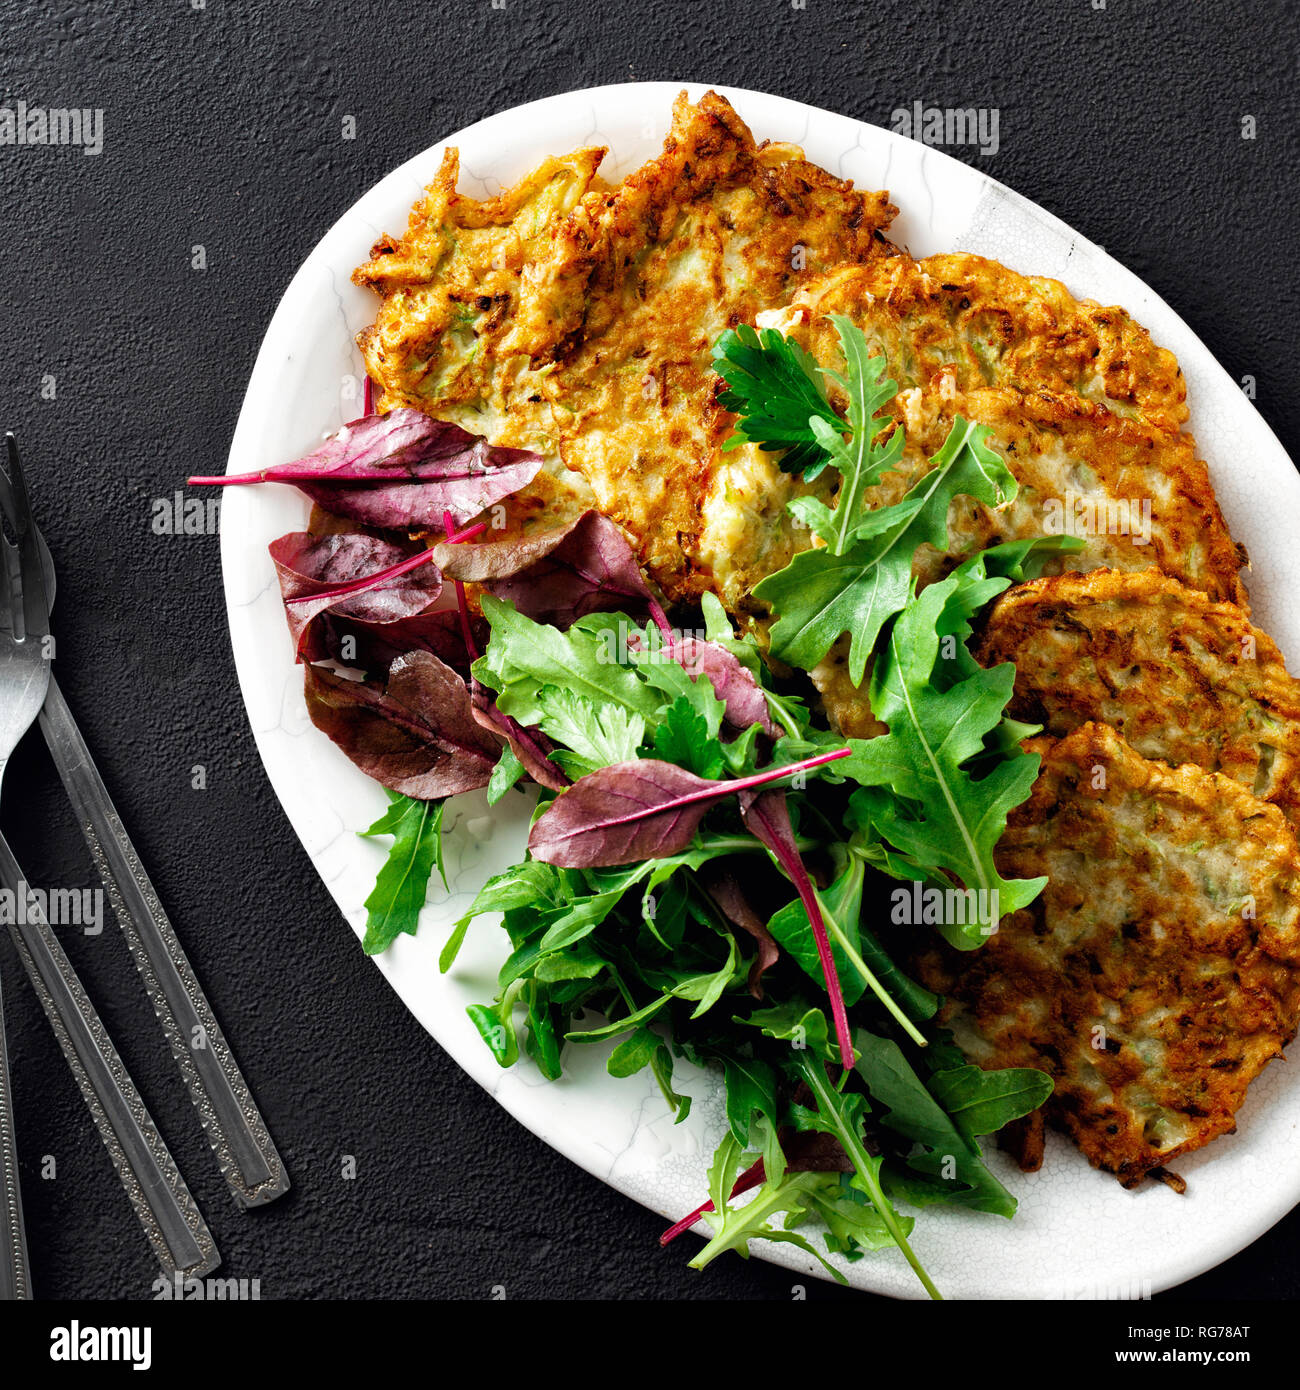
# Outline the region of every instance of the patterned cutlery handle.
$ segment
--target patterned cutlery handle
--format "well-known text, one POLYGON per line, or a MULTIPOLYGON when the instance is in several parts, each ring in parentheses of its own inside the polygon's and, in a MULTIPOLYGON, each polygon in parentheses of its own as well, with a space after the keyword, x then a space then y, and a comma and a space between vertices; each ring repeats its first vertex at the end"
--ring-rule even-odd
MULTIPOLYGON (((30 898, 10 926, 15 945, 158 1260, 167 1274, 199 1277, 214 1270, 220 1261, 215 1242, 176 1165, 71 964, 36 901, 30 898)), ((0 881, 17 895, 25 893, 25 878, 4 837, 0 834, 0 881)))
POLYGON ((32 1295, 21 1198, 12 1098, 5 1040, 3 1013, 3 993, 0 989, 0 1186, 0 1220, 3 1224, 3 1261, 0 1265, 0 1301, 30 1299, 32 1295))
POLYGON ((210 1005, 111 800, 55 679, 51 677, 39 722, 122 930, 222 1171, 238 1203, 245 1207, 267 1204, 291 1186, 285 1167, 210 1005))

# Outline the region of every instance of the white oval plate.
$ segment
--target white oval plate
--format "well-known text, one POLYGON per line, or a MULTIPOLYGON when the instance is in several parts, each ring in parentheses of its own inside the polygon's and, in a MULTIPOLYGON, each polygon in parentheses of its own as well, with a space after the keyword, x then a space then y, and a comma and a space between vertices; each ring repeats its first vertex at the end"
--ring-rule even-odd
MULTIPOLYGON (((1162 300, 1109 256, 1026 199, 945 154, 874 126, 773 96, 721 87, 759 138, 799 142, 814 162, 867 188, 887 188, 902 211, 890 235, 916 255, 964 249, 997 258, 1017 270, 1061 278, 1075 294, 1124 306, 1178 357, 1186 376, 1195 432, 1234 535, 1247 544, 1256 565, 1250 588, 1256 617, 1294 662, 1300 654, 1300 612, 1286 598, 1300 590, 1300 480, 1276 438, 1202 343, 1162 300)), ((1182 1198, 1157 1183, 1131 1193, 1093 1169, 1062 1139, 1053 1136, 1041 1172, 1023 1176, 996 1150, 988 1159, 1022 1204, 1014 1221, 936 1208, 920 1215, 914 1249, 947 1296, 970 1298, 1140 1297, 1188 1279, 1242 1249, 1300 1201, 1300 1080, 1293 1067, 1273 1065, 1253 1087, 1236 1133, 1179 1165, 1190 1186, 1182 1198)), ((688 1122, 676 1127, 647 1074, 624 1081, 607 1076, 600 1047, 569 1048, 565 1080, 547 1084, 527 1061, 501 1072, 466 1018, 465 1005, 491 998, 506 938, 485 921, 477 924, 452 975, 439 975, 436 958, 449 928, 485 878, 519 858, 526 829, 525 797, 514 795, 490 814, 481 793, 455 799, 447 819, 448 896, 436 884, 416 938, 403 936, 377 963, 410 1010, 458 1063, 529 1129, 582 1167, 670 1219, 704 1200, 707 1162, 724 1128, 719 1089, 705 1072, 683 1078, 697 1101, 688 1122)), ((222 562, 234 656, 253 732, 270 781, 321 877, 359 937, 382 848, 355 835, 381 813, 384 794, 309 724, 266 545, 306 521, 307 506, 290 487, 227 490, 222 513, 222 562)), ((409 209, 439 165, 441 144, 408 161, 369 191, 330 229, 291 282, 266 333, 238 423, 228 470, 259 470, 299 456, 361 409, 354 334, 373 319, 375 300, 348 279, 380 233, 404 231, 409 209)), ((462 190, 484 197, 516 179, 547 155, 598 142, 611 148, 603 173, 618 178, 659 150, 680 87, 702 95, 699 84, 634 83, 563 94, 503 112, 448 138, 461 152, 462 190)), ((896 1251, 842 1266, 852 1285, 912 1298, 922 1291, 896 1251)), ((758 1252, 804 1275, 819 1275, 815 1261, 788 1245, 758 1245, 758 1252)), ((684 1259, 680 1249, 646 1249, 646 1259, 684 1259)))

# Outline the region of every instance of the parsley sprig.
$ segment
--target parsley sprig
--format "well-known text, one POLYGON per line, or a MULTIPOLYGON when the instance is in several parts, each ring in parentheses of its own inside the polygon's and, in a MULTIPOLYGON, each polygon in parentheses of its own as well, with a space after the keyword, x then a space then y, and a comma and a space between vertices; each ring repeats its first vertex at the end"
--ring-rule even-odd
POLYGON ((812 481, 829 461, 819 441, 808 433, 810 418, 820 418, 834 432, 845 424, 828 400, 818 378, 819 370, 814 360, 797 345, 774 328, 757 329, 742 324, 721 334, 713 349, 715 371, 726 381, 728 389, 717 396, 720 405, 740 417, 735 431, 722 446, 726 452, 751 442, 767 452, 783 452, 782 468, 812 481))

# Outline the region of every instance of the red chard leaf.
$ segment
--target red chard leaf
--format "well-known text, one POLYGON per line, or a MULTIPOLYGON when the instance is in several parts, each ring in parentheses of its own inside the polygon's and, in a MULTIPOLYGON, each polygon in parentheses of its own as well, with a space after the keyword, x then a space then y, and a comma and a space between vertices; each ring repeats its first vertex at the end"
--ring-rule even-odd
POLYGON ((534 858, 562 867, 577 868, 601 867, 672 856, 687 848, 703 816, 717 801, 848 755, 848 747, 796 763, 733 780, 707 780, 677 765, 653 759, 641 759, 605 766, 585 776, 558 797, 533 825, 528 846, 534 858))
MULTIPOLYGON (((427 650, 465 674, 472 659, 465 645, 460 617, 454 610, 434 608, 444 586, 429 551, 415 542, 402 542, 358 532, 332 533, 322 536, 306 532, 282 536, 269 547, 277 572, 297 659, 302 662, 333 660, 374 671, 385 671, 395 658, 411 650, 427 650)), ((481 642, 487 638, 487 625, 476 619, 474 635, 481 642)))
POLYGON ((693 637, 684 637, 665 646, 665 652, 695 679, 706 678, 726 708, 725 721, 734 731, 741 732, 758 722, 765 734, 775 739, 780 734, 770 717, 767 701, 752 673, 746 669, 735 655, 718 644, 693 637))
POLYGON ((487 533, 490 538, 472 542, 449 543, 442 541, 433 546, 435 561, 449 578, 486 587, 496 581, 509 578, 549 555, 572 533, 578 522, 577 520, 555 527, 523 533, 514 529, 501 534, 487 533))
POLYGON ((435 558, 450 578, 477 583, 498 598, 512 602, 524 616, 565 630, 584 615, 600 611, 625 611, 634 617, 648 614, 654 602, 632 548, 616 524, 592 509, 575 521, 550 530, 477 545, 435 546, 435 558))
POLYGON ((758 950, 750 969, 747 982, 751 994, 757 999, 763 999, 762 975, 779 959, 780 949, 764 922, 754 910, 733 875, 708 864, 702 875, 702 882, 707 892, 730 922, 755 940, 758 950))
POLYGON ((365 416, 350 422, 305 458, 256 473, 189 478, 190 484, 233 485, 280 481, 296 486, 325 510, 361 523, 394 530, 443 530, 445 512, 459 524, 526 485, 541 468, 541 456, 529 451, 497 447, 451 423, 434 419, 415 409, 399 408, 386 414, 365 416))
POLYGON ((556 745, 538 729, 526 727, 497 709, 490 691, 477 680, 471 680, 472 715, 481 726, 507 740, 532 781, 552 790, 561 791, 571 785, 571 779, 548 757, 556 745))
POLYGON ((393 661, 385 684, 347 680, 319 666, 305 668, 305 694, 311 720, 363 771, 388 788, 419 800, 436 799, 486 786, 501 750, 497 741, 475 720, 468 686, 452 668, 428 651, 415 651, 393 661))

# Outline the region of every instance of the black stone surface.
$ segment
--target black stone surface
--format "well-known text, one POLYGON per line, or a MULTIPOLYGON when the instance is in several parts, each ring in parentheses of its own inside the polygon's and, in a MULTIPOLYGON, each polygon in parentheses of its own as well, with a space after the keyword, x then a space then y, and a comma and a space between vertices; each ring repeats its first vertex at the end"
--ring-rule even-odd
MULTIPOLYGON (((65 939, 215 1231, 229 1276, 259 1279, 262 1298, 485 1298, 499 1284, 511 1299, 790 1299, 792 1276, 762 1262, 721 1262, 702 1278, 685 1269, 685 1250, 658 1251, 659 1220, 555 1155, 485 1097, 423 1032, 358 948, 269 793, 238 697, 223 613, 216 536, 156 537, 150 507, 191 473, 220 471, 260 336, 288 279, 335 217, 388 170, 448 133, 508 106, 554 92, 625 79, 698 79, 768 90, 880 123, 911 100, 999 108, 1001 147, 994 159, 956 150, 1108 248, 1181 311, 1235 378, 1255 377, 1259 408, 1294 456, 1300 452, 1300 396, 1296 389, 1297 48, 1293 7, 1281 1, 1183 6, 1078 0, 1030 4, 724 0, 696 3, 561 0, 300 4, 175 0, 148 6, 3 0, 2 99, 105 109, 104 153, 0 147, 3 421, 23 438, 40 516, 59 566, 59 677, 259 1098, 294 1177, 293 1195, 265 1212, 241 1215, 228 1199, 117 931, 65 939), (206 246, 207 272, 190 270, 193 245, 206 246), (357 1156, 357 1179, 341 1179, 341 1155, 357 1156), (357 117, 356 140, 339 138, 347 113, 357 117), (194 765, 206 768, 206 790, 191 790, 194 765), (1257 138, 1242 139, 1242 116, 1256 117, 1257 138)), ((156 1269, 6 936, 0 943, 35 1279, 44 1297, 148 1298, 156 1269)), ((95 880, 41 744, 29 739, 8 769, 1 821, 33 883, 91 887, 95 880)), ((1259 1298, 1300 1293, 1295 1213, 1254 1246, 1174 1296, 1259 1298)), ((813 1283, 809 1298, 859 1297, 813 1283)))

